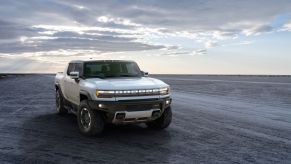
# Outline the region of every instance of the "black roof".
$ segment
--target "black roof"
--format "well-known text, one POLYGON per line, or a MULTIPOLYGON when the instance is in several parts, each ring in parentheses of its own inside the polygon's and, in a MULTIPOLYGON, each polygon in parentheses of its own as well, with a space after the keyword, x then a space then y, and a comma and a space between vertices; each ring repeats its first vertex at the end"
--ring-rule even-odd
POLYGON ((131 60, 73 60, 68 63, 78 63, 93 62, 135 62, 131 60))

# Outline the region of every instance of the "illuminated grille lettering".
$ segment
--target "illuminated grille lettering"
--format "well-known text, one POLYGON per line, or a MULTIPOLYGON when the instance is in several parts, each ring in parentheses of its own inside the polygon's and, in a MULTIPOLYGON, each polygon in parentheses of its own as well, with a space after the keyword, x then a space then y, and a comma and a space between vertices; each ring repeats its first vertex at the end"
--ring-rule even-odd
POLYGON ((168 88, 157 88, 155 89, 150 89, 132 90, 115 90, 117 91, 111 90, 98 90, 99 96, 97 97, 107 97, 122 96, 138 96, 155 95, 160 95, 168 94, 169 90, 168 88))

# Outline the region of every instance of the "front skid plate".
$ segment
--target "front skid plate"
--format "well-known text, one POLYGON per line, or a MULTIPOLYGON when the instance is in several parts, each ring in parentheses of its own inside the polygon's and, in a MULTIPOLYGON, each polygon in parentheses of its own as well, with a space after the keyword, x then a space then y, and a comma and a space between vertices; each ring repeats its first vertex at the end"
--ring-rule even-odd
POLYGON ((160 109, 149 109, 151 110, 139 111, 119 111, 115 113, 114 118, 112 122, 113 123, 117 124, 124 123, 139 122, 143 122, 148 121, 154 119, 152 118, 152 114, 155 110, 156 111, 162 112, 161 111, 160 109), (125 118, 122 120, 120 120, 116 119, 116 115, 119 113, 125 113, 125 118))

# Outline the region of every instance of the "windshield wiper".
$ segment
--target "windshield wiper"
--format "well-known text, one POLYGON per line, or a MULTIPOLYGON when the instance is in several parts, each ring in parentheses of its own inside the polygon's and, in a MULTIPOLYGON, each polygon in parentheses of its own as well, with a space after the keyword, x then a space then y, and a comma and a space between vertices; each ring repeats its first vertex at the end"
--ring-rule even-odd
POLYGON ((105 77, 104 74, 97 74, 93 75, 87 75, 86 78, 104 78, 105 77))
POLYGON ((102 74, 103 75, 94 75, 87 77, 90 78, 108 78, 123 77, 139 77, 139 75, 127 74, 110 74, 106 75, 102 74))
POLYGON ((104 76, 105 78, 110 77, 121 77, 118 75, 106 75, 104 76))
POLYGON ((135 74, 121 74, 118 76, 123 77, 139 77, 139 75, 135 74))

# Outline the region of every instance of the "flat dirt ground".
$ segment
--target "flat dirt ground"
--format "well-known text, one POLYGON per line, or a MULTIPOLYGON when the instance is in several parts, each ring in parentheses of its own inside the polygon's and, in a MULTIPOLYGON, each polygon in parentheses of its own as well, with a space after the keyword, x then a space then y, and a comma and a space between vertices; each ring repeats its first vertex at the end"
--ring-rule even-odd
POLYGON ((75 116, 71 114, 60 116, 55 113, 54 75, 12 75, 0 78, 0 163, 109 163, 264 163, 291 163, 291 77, 253 76, 197 76, 153 75, 171 85, 172 89, 173 102, 172 106, 173 112, 173 121, 169 128, 163 131, 155 131, 147 129, 144 125, 116 126, 108 126, 103 136, 99 137, 84 137, 79 132, 75 116))

